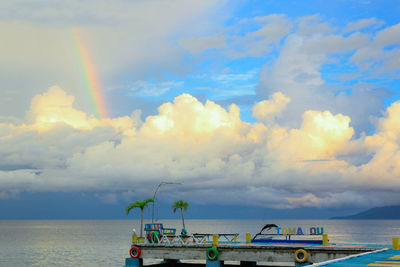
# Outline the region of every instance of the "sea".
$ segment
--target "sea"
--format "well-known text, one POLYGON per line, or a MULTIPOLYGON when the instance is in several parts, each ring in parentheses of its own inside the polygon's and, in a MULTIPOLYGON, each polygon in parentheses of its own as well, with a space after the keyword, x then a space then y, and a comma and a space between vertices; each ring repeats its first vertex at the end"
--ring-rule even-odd
MULTIPOLYGON (((125 258, 129 257, 129 251, 131 244, 131 233, 134 228, 139 234, 140 228, 140 220, 135 220, 0 220, 0 267, 35 266, 45 267, 64 266, 86 266, 111 266, 120 267, 124 266, 125 258)), ((329 238, 329 242, 336 243, 380 245, 390 245, 393 237, 400 237, 400 220, 272 220, 268 221, 264 220, 185 220, 186 227, 189 233, 239 233, 239 241, 244 241, 246 232, 254 234, 260 231, 265 224, 272 223, 285 227, 301 227, 306 230, 312 227, 323 227, 329 238)), ((157 220, 167 227, 182 229, 182 220, 157 220)))

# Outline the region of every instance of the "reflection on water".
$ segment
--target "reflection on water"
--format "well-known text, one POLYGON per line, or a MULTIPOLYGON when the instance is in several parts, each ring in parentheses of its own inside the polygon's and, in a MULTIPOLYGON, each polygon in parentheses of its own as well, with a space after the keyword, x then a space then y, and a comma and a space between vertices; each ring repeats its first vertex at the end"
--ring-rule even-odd
MULTIPOLYGON (((12 267, 17 266, 116 266, 120 267, 124 265, 124 260, 128 255, 130 244, 132 228, 136 228, 138 233, 140 228, 138 220, 132 221, 95 221, 0 221, 0 266, 12 267)), ((324 227, 324 232, 328 233, 330 242, 339 243, 390 244, 393 236, 400 236, 400 220, 386 220, 382 221, 372 220, 276 220, 272 221, 258 220, 186 220, 188 231, 194 233, 240 233, 239 240, 244 240, 245 232, 257 233, 267 223, 274 223, 280 226, 293 227, 300 226, 304 229, 317 226, 324 227)), ((181 229, 181 220, 164 220, 163 222, 166 226, 181 229)))

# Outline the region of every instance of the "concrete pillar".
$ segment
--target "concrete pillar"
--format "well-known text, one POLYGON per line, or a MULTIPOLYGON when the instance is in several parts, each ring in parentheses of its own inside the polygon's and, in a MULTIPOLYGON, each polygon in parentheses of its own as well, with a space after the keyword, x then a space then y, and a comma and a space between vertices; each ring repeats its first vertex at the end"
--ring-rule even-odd
POLYGON ((295 262, 295 267, 301 267, 310 265, 311 264, 307 262, 301 263, 295 262))
POLYGON ((240 266, 243 267, 254 267, 256 266, 256 262, 252 261, 240 261, 240 266))
POLYGON ((141 258, 126 258, 125 262, 125 266, 123 267, 143 267, 143 259, 141 258))
POLYGON ((175 267, 179 265, 181 263, 180 260, 172 259, 164 259, 162 263, 164 265, 170 267, 175 267))
POLYGON ((224 261, 216 261, 218 260, 213 261, 207 260, 206 263, 206 267, 224 267, 224 261))

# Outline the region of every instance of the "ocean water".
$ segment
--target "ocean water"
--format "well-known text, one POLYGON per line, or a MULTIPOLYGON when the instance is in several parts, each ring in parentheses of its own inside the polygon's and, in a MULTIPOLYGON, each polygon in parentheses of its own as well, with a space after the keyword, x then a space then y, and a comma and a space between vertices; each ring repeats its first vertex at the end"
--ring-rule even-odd
MULTIPOLYGON (((38 266, 42 267, 59 266, 97 266, 108 266, 123 267, 125 258, 129 256, 131 232, 134 227, 139 234, 140 224, 139 220, 53 220, 49 221, 41 220, 30 221, 22 220, 16 221, 6 220, 0 221, 0 267, 38 266)), ((258 220, 184 220, 189 233, 240 233, 239 240, 244 240, 246 232, 257 233, 267 223, 274 223, 280 226, 293 227, 300 226, 304 229, 317 226, 324 228, 324 232, 328 234, 331 243, 354 243, 387 245, 391 244, 392 237, 400 237, 400 220, 276 220, 272 221, 258 220)), ((181 220, 160 220, 165 226, 180 229, 181 225, 181 220)))

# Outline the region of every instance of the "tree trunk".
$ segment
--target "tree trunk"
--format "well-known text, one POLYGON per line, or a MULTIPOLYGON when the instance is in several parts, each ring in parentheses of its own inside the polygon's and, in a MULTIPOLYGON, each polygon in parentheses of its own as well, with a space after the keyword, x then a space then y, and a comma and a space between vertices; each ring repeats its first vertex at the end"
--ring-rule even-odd
POLYGON ((143 236, 143 209, 141 209, 141 222, 140 235, 141 239, 143 236))
POLYGON ((183 210, 184 209, 180 208, 181 209, 181 213, 183 225, 183 228, 185 228, 184 218, 183 214, 183 210))

